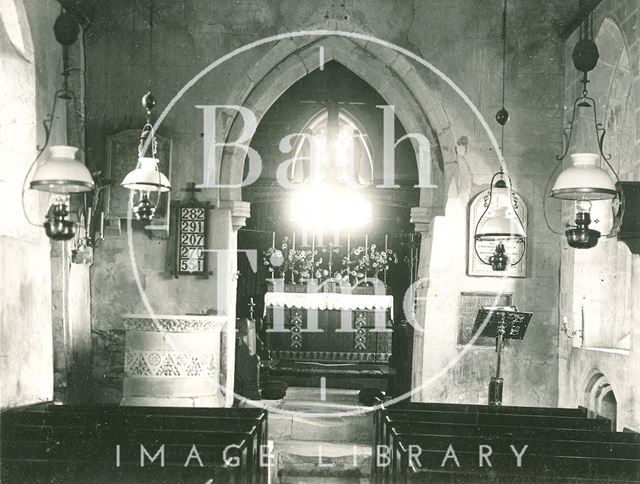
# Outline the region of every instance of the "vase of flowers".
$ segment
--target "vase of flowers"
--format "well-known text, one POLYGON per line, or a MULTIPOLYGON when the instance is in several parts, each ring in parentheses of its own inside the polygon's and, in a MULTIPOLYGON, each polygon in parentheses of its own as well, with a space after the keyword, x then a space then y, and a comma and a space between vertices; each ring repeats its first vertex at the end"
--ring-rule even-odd
POLYGON ((270 279, 273 280, 282 277, 282 267, 284 263, 285 258, 283 252, 279 248, 272 247, 267 250, 263 252, 263 264, 267 269, 270 274, 270 279))
MULTIPOLYGON (((396 252, 391 249, 379 250, 376 244, 373 244, 368 248, 361 246, 353 248, 350 252, 348 256, 343 258, 341 273, 342 277, 348 278, 352 286, 357 286, 366 279, 374 278, 379 279, 388 271, 390 267, 398 263, 398 257, 396 252)), ((364 285, 371 285, 371 283, 365 282, 364 285)))

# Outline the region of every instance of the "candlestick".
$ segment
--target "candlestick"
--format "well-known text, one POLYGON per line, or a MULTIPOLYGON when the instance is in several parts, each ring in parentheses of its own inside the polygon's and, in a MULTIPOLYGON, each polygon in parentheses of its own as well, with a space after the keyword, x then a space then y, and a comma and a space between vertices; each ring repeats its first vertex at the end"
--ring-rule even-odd
MULTIPOLYGON (((386 257, 388 245, 388 234, 385 233, 384 244, 384 251, 386 257)), ((385 265, 385 268, 383 272, 383 282, 386 287, 387 279, 387 270, 385 265)), ((388 264, 389 259, 387 257, 387 266, 388 264)))

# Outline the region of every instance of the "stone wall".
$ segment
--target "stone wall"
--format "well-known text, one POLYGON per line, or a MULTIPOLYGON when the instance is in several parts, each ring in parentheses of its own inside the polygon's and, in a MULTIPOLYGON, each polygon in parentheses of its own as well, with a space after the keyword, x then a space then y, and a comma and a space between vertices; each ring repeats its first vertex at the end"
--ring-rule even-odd
MULTIPOLYGON (((422 275, 430 278, 425 314, 427 333, 422 354, 422 383, 437 375, 461 352, 456 343, 458 295, 464 291, 511 291, 519 308, 537 313, 525 341, 508 347, 505 359, 505 403, 551 405, 557 403, 558 283, 560 240, 546 229, 542 215, 543 188, 561 146, 564 63, 564 45, 557 35, 554 19, 567 8, 561 1, 534 2, 519 0, 510 3, 506 104, 512 116, 504 134, 507 165, 517 189, 529 205, 529 275, 524 280, 466 277, 467 204, 474 195, 486 188, 491 176, 499 167, 495 152, 481 124, 452 89, 425 68, 396 62, 395 56, 384 57, 373 44, 341 54, 366 82, 374 61, 404 66, 400 78, 407 86, 425 82, 431 92, 422 91, 418 101, 432 100, 445 109, 422 108, 419 102, 408 107, 418 117, 437 116, 452 141, 438 147, 446 156, 445 171, 457 160, 452 185, 440 188, 447 196, 446 212, 432 225, 433 253, 423 251, 422 275)), ((246 43, 282 32, 324 28, 366 33, 396 44, 428 60, 458 84, 479 109, 495 133, 499 132, 493 118, 501 103, 501 2, 467 1, 381 1, 353 2, 244 1, 235 2, 191 0, 155 1, 153 58, 149 67, 148 3, 121 0, 99 3, 95 23, 87 36, 87 75, 88 151, 98 165, 104 160, 105 136, 126 128, 141 127, 144 121, 139 99, 146 90, 148 73, 161 110, 185 83, 212 62, 246 43)), ((187 181, 203 181, 202 112, 195 105, 228 103, 253 90, 258 81, 274 100, 299 76, 318 66, 314 56, 302 58, 291 68, 266 69, 280 51, 268 44, 243 52, 206 75, 173 106, 159 131, 174 140, 172 180, 177 197, 187 181), (257 78, 250 77, 263 68, 268 71, 257 78)), ((126 251, 125 233, 117 240, 109 241, 97 252, 92 281, 94 292, 93 326, 97 331, 119 331, 118 314, 139 304, 126 251)), ((422 399, 477 403, 486 400, 487 385, 495 360, 491 349, 476 348, 419 395, 422 399)), ((153 288, 152 305, 182 310, 183 278, 177 285, 158 268, 166 249, 166 241, 152 241, 136 231, 134 245, 153 268, 146 271, 148 286, 153 288)), ((113 355, 106 353, 96 358, 94 375, 109 374, 113 355)), ((385 99, 402 91, 388 84, 378 86, 385 99)), ((215 189, 202 195, 217 203, 220 197, 215 189)), ((221 133, 229 125, 229 118, 222 117, 221 133)), ((284 47, 293 51, 294 41, 283 41, 284 47)), ((205 305, 216 300, 207 298, 196 303, 205 305)), ((558 210, 550 214, 557 223, 558 210)))
MULTIPOLYGON (((51 306, 50 244, 42 228, 29 225, 23 215, 21 197, 23 179, 36 153, 36 145, 45 139, 41 122, 49 111, 53 94, 57 87, 61 62, 61 51, 53 36, 52 26, 60 6, 53 0, 40 1, 18 2, 2 10, 4 25, 11 25, 10 31, 0 26, 0 55, 3 65, 1 74, 2 96, 0 103, 0 147, 4 158, 0 166, 0 199, 3 208, 0 223, 0 313, 1 328, 0 372, 3 376, 0 397, 0 407, 4 408, 51 399, 53 395, 53 362, 51 306)), ((48 206, 48 196, 31 193, 26 196, 26 208, 32 219, 41 223, 48 206)), ((60 129, 55 129, 51 140, 59 143, 64 138, 60 129)), ((64 127, 64 112, 56 122, 59 128, 64 127)))
MULTIPOLYGON (((584 341, 579 334, 572 338, 561 336, 559 378, 560 404, 570 406, 581 405, 588 406, 590 379, 600 373, 611 387, 617 401, 617 426, 620 431, 625 427, 640 431, 640 388, 637 376, 640 369, 640 308, 638 295, 640 291, 640 256, 631 254, 626 245, 616 240, 603 237, 595 248, 585 251, 576 251, 562 243, 561 276, 560 323, 566 323, 570 330, 584 330, 584 341)), ((603 151, 612 155, 611 162, 622 180, 640 181, 640 164, 639 107, 636 102, 640 94, 640 66, 638 62, 639 34, 637 28, 639 3, 635 0, 613 0, 601 3, 594 13, 595 38, 600 54, 598 65, 590 74, 589 93, 596 101, 599 117, 607 131, 603 151)), ((577 71, 570 62, 566 65, 565 97, 566 116, 570 116, 570 106, 582 90, 577 71)), ((594 202, 592 218, 600 220, 592 227, 606 235, 611 227, 611 203, 604 201, 594 202)), ((579 37, 577 31, 566 41, 565 56, 569 56, 579 37)), ((563 208, 563 220, 569 222, 574 216, 574 207, 567 202, 563 208)))

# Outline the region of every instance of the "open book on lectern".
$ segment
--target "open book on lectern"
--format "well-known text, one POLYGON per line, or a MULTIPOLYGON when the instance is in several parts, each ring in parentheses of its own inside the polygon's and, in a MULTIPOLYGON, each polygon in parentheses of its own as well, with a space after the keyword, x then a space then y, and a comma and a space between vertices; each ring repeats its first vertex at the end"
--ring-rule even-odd
POLYGON ((498 336, 498 330, 501 325, 504 329, 503 339, 523 339, 530 321, 534 313, 528 312, 518 311, 515 306, 493 306, 491 307, 483 307, 479 310, 474 324, 473 331, 474 335, 481 331, 480 336, 494 338, 498 336))

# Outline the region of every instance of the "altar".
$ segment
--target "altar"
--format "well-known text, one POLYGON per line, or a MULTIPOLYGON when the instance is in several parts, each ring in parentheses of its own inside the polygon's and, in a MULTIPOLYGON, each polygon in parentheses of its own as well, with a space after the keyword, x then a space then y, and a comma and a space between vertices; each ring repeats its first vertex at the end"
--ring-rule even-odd
POLYGON ((125 351, 123 393, 121 405, 136 406, 229 407, 233 402, 235 325, 229 324, 229 318, 225 316, 175 315, 146 315, 126 314, 122 316, 125 329, 125 351))
POLYGON ((292 384, 303 386, 317 386, 323 376, 327 386, 351 388, 368 385, 361 378, 376 378, 376 383, 369 382, 370 386, 386 386, 392 347, 392 329, 393 297, 389 295, 325 293, 266 292, 265 297, 265 341, 270 360, 277 362, 274 366, 274 374, 292 384))

